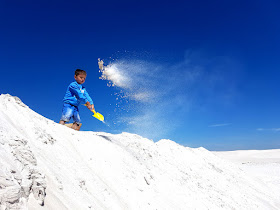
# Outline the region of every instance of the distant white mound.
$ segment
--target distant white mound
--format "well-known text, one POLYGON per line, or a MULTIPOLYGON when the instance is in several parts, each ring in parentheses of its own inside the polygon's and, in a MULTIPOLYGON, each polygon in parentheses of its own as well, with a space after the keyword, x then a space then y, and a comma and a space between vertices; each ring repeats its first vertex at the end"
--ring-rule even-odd
POLYGON ((116 135, 98 132, 78 132, 43 117, 30 109, 17 98, 7 95, 0 95, 0 201, 1 209, 95 209, 122 209, 140 210, 155 209, 185 210, 190 209, 280 209, 279 196, 272 192, 262 181, 251 178, 236 165, 225 161, 203 148, 193 149, 179 145, 169 140, 161 140, 157 143, 134 134, 124 133, 116 135))

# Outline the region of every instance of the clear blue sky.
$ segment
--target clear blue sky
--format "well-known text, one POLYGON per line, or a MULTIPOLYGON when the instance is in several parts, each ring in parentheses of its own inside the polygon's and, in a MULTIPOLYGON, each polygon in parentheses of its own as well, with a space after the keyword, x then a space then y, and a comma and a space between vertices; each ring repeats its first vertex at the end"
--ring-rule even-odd
POLYGON ((260 149, 280 148, 280 99, 279 95, 280 57, 280 17, 278 1, 217 1, 59 1, 16 1, 0 0, 0 48, 1 78, 0 93, 8 93, 18 97, 33 110, 46 117, 58 122, 61 115, 62 99, 69 84, 73 79, 75 68, 87 70, 88 74, 85 86, 92 97, 97 111, 103 114, 109 126, 103 124, 93 118, 85 107, 80 107, 81 116, 84 123, 82 129, 87 130, 117 133, 124 131, 137 133, 156 141, 163 138, 168 138, 185 146, 196 147, 201 146, 211 150, 260 149), (127 74, 143 67, 141 77, 137 78, 138 88, 153 92, 155 100, 149 103, 130 101, 121 102, 116 99, 122 89, 107 86, 107 81, 100 80, 97 62, 98 58, 104 59, 105 64, 120 63, 131 68, 125 70, 127 74))

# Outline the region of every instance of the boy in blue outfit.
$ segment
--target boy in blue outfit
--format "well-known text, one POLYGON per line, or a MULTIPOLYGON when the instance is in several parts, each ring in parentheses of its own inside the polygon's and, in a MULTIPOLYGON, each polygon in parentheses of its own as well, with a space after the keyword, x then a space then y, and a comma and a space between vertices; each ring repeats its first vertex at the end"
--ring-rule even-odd
POLYGON ((79 130, 80 128, 81 118, 80 120, 78 105, 79 107, 80 103, 85 104, 89 110, 94 110, 94 107, 93 102, 91 98, 82 84, 84 83, 87 75, 86 71, 80 69, 76 69, 74 77, 76 81, 71 83, 68 87, 65 95, 63 99, 63 105, 62 116, 60 120, 59 124, 65 124, 65 122, 69 122, 72 117, 73 119, 73 124, 71 128, 76 129, 74 130, 79 130))

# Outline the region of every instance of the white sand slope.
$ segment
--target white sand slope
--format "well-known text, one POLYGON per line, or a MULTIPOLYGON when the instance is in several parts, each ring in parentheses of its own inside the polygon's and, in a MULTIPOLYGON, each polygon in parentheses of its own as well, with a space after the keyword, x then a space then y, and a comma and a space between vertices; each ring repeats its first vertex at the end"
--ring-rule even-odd
POLYGON ((25 209, 113 209, 129 209, 133 210, 142 209, 171 209, 280 209, 279 195, 271 190, 267 183, 250 175, 235 164, 227 161, 202 148, 194 149, 181 146, 170 140, 162 140, 157 143, 134 134, 124 133, 116 135, 99 132, 82 132, 75 131, 45 118, 31 110, 17 98, 9 95, 0 95, 0 194, 1 210, 6 208, 25 209))
POLYGON ((260 180, 266 184, 270 189, 274 193, 279 196, 280 201, 280 149, 275 149, 273 150, 242 150, 238 151, 220 152, 215 152, 216 155, 224 159, 234 163, 238 165, 241 169, 248 173, 250 176, 260 180))

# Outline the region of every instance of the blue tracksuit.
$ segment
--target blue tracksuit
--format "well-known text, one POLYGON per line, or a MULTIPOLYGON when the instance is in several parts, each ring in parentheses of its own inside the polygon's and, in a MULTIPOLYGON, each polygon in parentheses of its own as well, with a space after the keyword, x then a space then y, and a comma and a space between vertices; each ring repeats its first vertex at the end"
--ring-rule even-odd
POLYGON ((72 82, 68 87, 65 95, 63 99, 64 104, 63 107, 62 115, 61 120, 68 122, 73 116, 73 121, 79 123, 81 122, 79 114, 78 105, 79 107, 80 103, 84 104, 88 102, 90 102, 90 104, 93 104, 93 102, 91 98, 87 92, 84 86, 83 86, 75 81, 76 82, 72 82))

